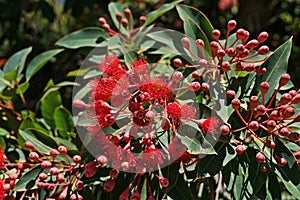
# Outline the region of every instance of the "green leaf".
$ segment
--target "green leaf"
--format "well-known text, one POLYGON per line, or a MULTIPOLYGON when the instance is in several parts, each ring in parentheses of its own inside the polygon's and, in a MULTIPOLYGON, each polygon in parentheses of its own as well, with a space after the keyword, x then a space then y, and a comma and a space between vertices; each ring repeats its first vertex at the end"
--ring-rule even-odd
POLYGON ((3 137, 1 135, 0 138, 0 149, 5 150, 6 148, 6 143, 3 137))
POLYGON ((74 126, 72 116, 70 112, 64 107, 62 106, 60 106, 55 109, 53 118, 57 129, 58 130, 61 137, 63 138, 67 138, 69 137, 69 133, 73 131, 74 130, 74 126))
POLYGON ((3 71, 6 74, 11 73, 14 71, 16 71, 16 73, 14 73, 14 76, 10 76, 10 79, 11 81, 15 79, 20 75, 24 67, 26 59, 28 55, 31 52, 32 48, 33 47, 30 47, 23 49, 17 52, 8 59, 4 66, 3 71))
POLYGON ((277 89, 280 77, 283 74, 287 71, 287 66, 289 57, 291 52, 292 44, 292 37, 274 51, 274 53, 263 63, 261 67, 266 67, 267 71, 264 75, 260 76, 257 76, 254 87, 251 93, 253 95, 257 95, 259 98, 261 95, 260 89, 260 85, 263 81, 268 82, 270 86, 269 90, 265 95, 265 102, 267 102, 271 97, 275 89, 277 89))
POLYGON ((120 12, 122 14, 122 18, 125 18, 124 12, 124 8, 121 4, 114 2, 110 2, 108 6, 108 9, 110 13, 111 17, 112 20, 116 28, 119 29, 120 27, 121 32, 124 33, 126 32, 126 30, 119 22, 116 17, 116 13, 120 12))
POLYGON ((270 194, 272 197, 272 199, 279 199, 281 200, 281 190, 280 185, 275 174, 273 173, 269 173, 268 182, 268 187, 270 194))
POLYGON ((163 176, 168 178, 170 183, 168 187, 164 189, 164 192, 173 199, 190 200, 194 199, 194 198, 190 189, 189 186, 188 182, 184 179, 184 175, 180 173, 179 172, 178 165, 173 164, 163 169, 162 170, 163 176))
POLYGON ((54 91, 50 92, 45 96, 42 98, 41 103, 41 112, 43 117, 47 123, 48 124, 53 128, 55 129, 55 124, 53 116, 56 108, 62 104, 62 100, 59 92, 57 91, 54 91))
POLYGON ((145 23, 141 26, 144 27, 145 27, 149 25, 153 22, 158 18, 175 7, 178 3, 182 2, 184 0, 179 0, 169 3, 167 3, 163 5, 158 9, 153 11, 148 14, 147 14, 145 23))
POLYGON ((95 27, 88 27, 90 28, 85 28, 71 33, 58 40, 55 45, 61 46, 66 48, 75 49, 82 47, 97 47, 105 38, 109 37, 108 33, 104 32, 102 29, 95 27))
MULTIPOLYGON (((20 130, 19 132, 19 136, 20 136, 25 140, 21 142, 30 141, 31 141, 36 148, 37 149, 41 152, 47 155, 48 155, 50 151, 52 148, 46 145, 42 142, 34 135, 32 131, 26 130, 20 130)), ((19 144, 22 146, 24 146, 24 144, 19 144)))
POLYGON ((21 84, 17 87, 17 89, 16 93, 20 95, 22 95, 26 92, 29 87, 30 86, 28 82, 25 82, 21 84))
POLYGON ((20 192, 21 191, 26 191, 30 190, 37 189, 37 187, 36 185, 39 180, 38 176, 43 170, 39 164, 28 171, 17 181, 15 186, 14 187, 14 191, 20 192))
POLYGON ((0 136, 5 136, 3 137, 9 138, 10 137, 10 133, 6 130, 2 128, 0 128, 0 136))
POLYGON ((33 58, 28 65, 27 69, 26 70, 26 81, 30 81, 28 80, 41 69, 50 59, 59 53, 63 51, 63 49, 53 49, 55 50, 50 50, 42 53, 33 58))
POLYGON ((196 40, 197 39, 201 39, 203 40, 205 44, 205 48, 207 53, 211 54, 209 45, 210 41, 213 41, 212 32, 214 29, 207 17, 200 11, 198 9, 185 5, 177 5, 176 7, 180 18, 183 20, 184 30, 186 35, 196 40))

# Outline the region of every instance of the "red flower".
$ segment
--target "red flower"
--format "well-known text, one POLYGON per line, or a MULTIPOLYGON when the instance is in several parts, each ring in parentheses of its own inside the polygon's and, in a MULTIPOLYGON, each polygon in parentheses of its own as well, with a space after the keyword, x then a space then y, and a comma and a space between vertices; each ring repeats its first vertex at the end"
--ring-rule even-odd
POLYGON ((115 122, 115 118, 113 114, 111 114, 111 110, 108 103, 105 102, 101 100, 95 102, 95 110, 98 122, 101 128, 110 126, 115 122))
POLYGON ((206 134, 207 132, 216 133, 217 131, 217 129, 219 125, 219 120, 215 117, 211 117, 207 119, 203 122, 202 127, 203 133, 206 134))
POLYGON ((179 105, 175 103, 169 103, 167 106, 166 111, 167 109, 167 113, 170 118, 176 118, 180 119, 181 117, 181 109, 179 105))
POLYGON ((122 66, 118 58, 114 55, 109 55, 103 59, 101 63, 99 63, 99 67, 100 71, 102 71, 106 77, 109 77, 118 80, 124 76, 125 76, 126 72, 126 71, 122 66))
POLYGON ((0 180, 0 200, 3 200, 5 197, 5 189, 4 189, 2 180, 0 180))
POLYGON ((114 80, 110 78, 101 78, 101 79, 93 81, 91 85, 95 85, 94 86, 92 89, 94 90, 93 94, 92 94, 95 101, 101 100, 106 101, 110 98, 115 87, 117 82, 114 80))
POLYGON ((144 58, 140 57, 136 59, 132 62, 134 63, 131 63, 131 68, 135 74, 146 74, 148 73, 147 64, 146 60, 144 58))
POLYGON ((150 95, 149 96, 153 98, 153 100, 165 100, 169 101, 169 100, 173 99, 173 92, 167 86, 165 82, 158 80, 154 80, 156 81, 151 81, 145 84, 138 88, 138 90, 143 91, 141 92, 146 92, 150 95))
POLYGON ((181 108, 181 119, 184 120, 190 120, 194 118, 195 118, 196 112, 196 108, 192 106, 184 105, 181 108))
MULTIPOLYGON (((4 150, 3 152, 1 145, 0 147, 0 170, 4 165, 4 150)), ((1 198, 0 197, 0 199, 1 199, 1 198)))

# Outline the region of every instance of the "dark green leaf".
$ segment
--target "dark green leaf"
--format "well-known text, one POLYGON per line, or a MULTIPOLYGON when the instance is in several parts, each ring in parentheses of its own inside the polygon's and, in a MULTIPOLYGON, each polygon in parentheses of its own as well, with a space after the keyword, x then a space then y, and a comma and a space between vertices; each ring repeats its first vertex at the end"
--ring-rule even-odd
POLYGON ((17 71, 16 76, 11 78, 10 80, 15 80, 13 79, 17 78, 15 77, 20 75, 24 67, 26 59, 29 53, 31 52, 32 48, 33 47, 30 47, 23 49, 19 51, 10 57, 7 61, 4 66, 3 71, 6 74, 15 71, 17 71))
POLYGON ((37 56, 32 59, 28 65, 27 69, 26 70, 26 81, 30 81, 28 80, 41 69, 50 59, 59 53, 63 51, 63 49, 53 49, 55 50, 51 50, 44 52, 37 56))
POLYGON ((260 88, 260 84, 265 81, 269 83, 270 87, 268 92, 265 95, 265 102, 267 102, 271 97, 275 89, 277 89, 280 77, 283 74, 287 71, 287 66, 289 57, 291 52, 292 42, 292 38, 288 40, 278 48, 277 48, 271 56, 263 63, 261 67, 266 67, 267 71, 264 75, 260 76, 257 76, 254 87, 252 91, 252 95, 256 95, 260 97, 261 95, 260 88))
MULTIPOLYGON (((47 155, 48 155, 50 151, 52 148, 46 145, 37 138, 33 133, 34 132, 32 132, 28 130, 20 130, 19 135, 24 139, 23 142, 29 141, 33 143, 33 144, 36 148, 37 149, 41 152, 47 155)), ((24 146, 24 144, 19 144, 22 146, 24 146)))
POLYGON ((14 186, 14 191, 25 191, 30 190, 37 189, 36 183, 39 181, 39 177, 38 179, 39 174, 44 170, 39 166, 41 165, 37 165, 24 174, 16 183, 15 188, 14 186))
POLYGON ((146 16, 146 20, 142 27, 145 27, 149 25, 165 13, 172 9, 179 3, 183 1, 184 0, 178 0, 176 1, 162 5, 160 8, 151 12, 146 16))
POLYGON ((88 27, 90 28, 85 28, 78 31, 73 32, 68 35, 67 35, 60 39, 56 42, 56 45, 68 48, 74 49, 82 47, 97 47, 103 40, 109 36, 107 33, 96 27, 88 27))
POLYGON ((272 174, 274 173, 269 173, 268 186, 269 191, 272 197, 272 199, 276 199, 281 200, 281 190, 280 185, 277 179, 276 175, 272 174))
POLYGON ((206 52, 210 54, 210 49, 209 45, 210 41, 214 40, 212 37, 212 31, 214 30, 213 27, 207 17, 200 11, 195 8, 185 5, 177 5, 176 7, 179 15, 182 20, 183 20, 184 26, 184 30, 186 35, 196 40, 196 39, 200 39, 204 40, 206 52))
POLYGON ((59 132, 60 136, 64 138, 68 138, 69 137, 69 133, 73 131, 74 130, 74 126, 72 116, 70 112, 64 107, 62 106, 60 106, 55 109, 53 118, 57 129, 59 132))
POLYGON ((52 128, 55 128, 55 124, 53 116, 54 116, 55 109, 62 104, 62 100, 59 92, 57 91, 51 91, 53 92, 49 92, 41 101, 41 112, 44 119, 52 128))

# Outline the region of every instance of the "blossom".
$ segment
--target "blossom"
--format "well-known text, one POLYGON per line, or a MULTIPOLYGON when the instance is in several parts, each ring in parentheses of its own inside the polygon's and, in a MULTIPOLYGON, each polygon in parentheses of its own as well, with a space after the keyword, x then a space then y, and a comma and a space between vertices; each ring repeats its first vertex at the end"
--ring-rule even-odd
POLYGON ((107 77, 118 80, 124 76, 125 76, 126 72, 126 71, 122 65, 121 64, 118 58, 114 55, 108 55, 110 56, 106 56, 99 64, 99 68, 101 72, 102 71, 106 77, 107 77))
POLYGON ((218 125, 219 127, 219 120, 215 117, 211 117, 207 119, 203 122, 202 126, 202 130, 205 135, 208 132, 212 133, 216 133, 217 131, 218 125))
POLYGON ((4 150, 3 152, 1 145, 0 147, 0 170, 4 165, 4 150))
POLYGON ((3 200, 5 196, 5 190, 3 185, 3 181, 1 179, 0 181, 0 200, 3 200))

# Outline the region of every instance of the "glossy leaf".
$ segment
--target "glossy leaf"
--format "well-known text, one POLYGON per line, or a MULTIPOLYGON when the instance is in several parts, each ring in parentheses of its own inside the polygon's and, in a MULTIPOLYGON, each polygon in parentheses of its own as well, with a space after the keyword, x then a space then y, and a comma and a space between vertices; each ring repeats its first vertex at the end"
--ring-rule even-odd
POLYGON ((254 87, 252 93, 252 95, 256 95, 259 97, 261 96, 260 89, 260 84, 265 81, 268 82, 270 86, 269 90, 265 95, 265 101, 267 102, 271 97, 275 89, 277 89, 280 77, 283 74, 287 71, 287 66, 289 57, 291 52, 292 42, 292 38, 288 40, 278 48, 277 48, 271 56, 263 63, 261 67, 266 67, 267 71, 264 75, 260 76, 257 76, 254 87))
MULTIPOLYGON (((24 142, 29 141, 31 141, 38 150, 43 153, 47 155, 48 155, 50 151, 52 148, 46 145, 37 138, 33 133, 33 132, 26 130, 20 130, 19 134, 24 140, 24 142)), ((23 145, 25 144, 20 144, 23 145)))
POLYGON ((69 136, 69 132, 72 132, 74 128, 74 126, 71 113, 64 107, 63 106, 59 106, 54 110, 54 114, 53 118, 57 129, 59 132, 60 136, 64 138, 68 138, 69 136))
POLYGON ((14 80, 16 77, 20 75, 24 67, 26 59, 29 54, 32 50, 32 47, 28 47, 28 48, 23 49, 19 51, 10 57, 7 61, 4 66, 3 71, 5 74, 12 73, 10 72, 16 71, 15 75, 10 77, 10 80, 14 80))
POLYGON ((142 27, 145 27, 149 25, 165 13, 171 10, 172 9, 178 4, 184 0, 178 0, 176 1, 172 1, 174 2, 164 4, 159 8, 158 9, 151 12, 146 16, 146 20, 144 24, 143 23, 142 27))
POLYGON ((114 24, 117 29, 120 28, 121 32, 124 33, 126 32, 126 30, 119 22, 116 17, 116 13, 120 12, 122 14, 122 18, 125 18, 124 11, 124 7, 120 4, 115 2, 111 2, 110 4, 109 2, 108 9, 110 13, 111 17, 111 18, 114 24))
POLYGON ((63 49, 53 49, 55 50, 50 50, 42 53, 32 59, 28 65, 27 69, 26 70, 26 81, 30 81, 28 80, 41 69, 49 60, 59 53, 63 51, 63 49))
POLYGON ((30 170, 25 173, 16 183, 15 188, 14 186, 14 191, 24 191, 37 189, 36 183, 39 181, 38 175, 39 177, 39 175, 43 170, 40 165, 37 165, 30 170))
POLYGON ((49 93, 41 100, 41 112, 44 119, 52 128, 55 128, 55 124, 53 116, 56 108, 62 104, 62 100, 59 92, 57 91, 53 91, 49 93))
POLYGON ((56 42, 56 45, 61 46, 66 48, 75 49, 82 47, 97 47, 103 40, 109 36, 106 32, 99 28, 93 27, 88 27, 90 28, 85 28, 78 31, 73 32, 68 35, 67 35, 60 39, 56 42))
POLYGON ((184 30, 186 35, 194 39, 194 40, 198 39, 202 39, 204 41, 206 52, 210 54, 209 42, 213 40, 213 39, 211 34, 214 29, 210 22, 207 18, 202 12, 195 8, 185 5, 177 5, 176 7, 179 15, 182 20, 183 20, 184 30))

